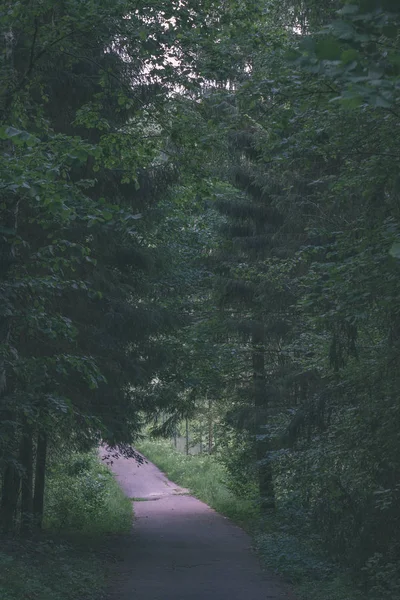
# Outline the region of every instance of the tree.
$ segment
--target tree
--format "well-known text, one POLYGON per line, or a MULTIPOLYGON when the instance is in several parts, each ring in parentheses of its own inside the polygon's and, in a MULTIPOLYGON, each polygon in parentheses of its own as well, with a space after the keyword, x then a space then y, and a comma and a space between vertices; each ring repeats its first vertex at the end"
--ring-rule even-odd
MULTIPOLYGON (((219 397, 229 397, 224 418, 225 443, 237 448, 236 468, 246 471, 242 458, 243 444, 254 460, 254 391, 263 389, 263 415, 255 420, 259 441, 269 440, 257 458, 273 466, 273 481, 277 510, 302 516, 291 523, 294 530, 313 531, 332 555, 350 563, 357 578, 374 590, 372 597, 392 597, 400 580, 396 550, 398 543, 397 482, 397 410, 398 376, 393 366, 397 360, 398 234, 398 137, 392 134, 398 127, 398 8, 392 3, 363 2, 343 5, 336 18, 332 18, 333 3, 303 3, 306 20, 302 31, 297 31, 291 3, 287 14, 279 8, 285 28, 262 19, 248 27, 258 44, 252 44, 244 31, 231 42, 226 28, 221 29, 221 46, 226 52, 232 42, 236 54, 245 57, 244 67, 223 76, 198 99, 210 126, 208 137, 220 151, 218 166, 210 167, 220 217, 216 219, 219 253, 214 252, 212 267, 220 308, 211 308, 208 322, 218 321, 218 338, 237 353, 236 364, 220 365, 219 397)), ((205 371, 200 376, 206 391, 210 375, 205 371)), ((205 333, 210 347, 216 330, 205 333)))
POLYGON ((149 211, 171 182, 176 181, 177 173, 173 160, 166 160, 163 117, 174 86, 186 84, 189 90, 194 84, 195 62, 183 52, 205 14, 212 18, 213 4, 206 2, 194 7, 166 2, 135 5, 133 12, 131 2, 61 4, 48 1, 37 6, 9 5, 0 25, 7 45, 2 64, 1 126, 2 220, 1 242, 3 313, 1 317, 1 467, 3 475, 2 518, 5 528, 16 524, 18 510, 26 521, 41 520, 47 449, 61 437, 79 445, 95 443, 101 438, 113 445, 131 441, 139 426, 142 406, 136 391, 153 379, 160 367, 161 352, 156 348, 163 333, 172 329, 176 320, 160 301, 160 291, 156 280, 165 264, 153 242, 158 213, 149 211))

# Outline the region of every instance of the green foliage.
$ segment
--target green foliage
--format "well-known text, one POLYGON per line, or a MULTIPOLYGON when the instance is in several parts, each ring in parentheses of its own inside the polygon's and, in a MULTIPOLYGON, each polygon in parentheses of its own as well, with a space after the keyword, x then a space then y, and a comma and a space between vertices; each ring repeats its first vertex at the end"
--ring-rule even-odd
POLYGON ((394 2, 381 3, 367 2, 345 3, 337 13, 337 19, 326 25, 312 48, 313 38, 303 43, 307 50, 307 56, 302 63, 309 71, 325 74, 339 86, 340 94, 333 99, 350 108, 365 105, 381 108, 391 108, 397 105, 400 76, 399 62, 400 52, 399 40, 400 12, 394 2), (310 52, 311 47, 315 52, 310 52), (313 55, 318 61, 313 60, 313 55))
MULTIPOLYGON (((311 579, 324 578, 325 564, 335 566, 327 579, 326 597, 346 596, 344 580, 333 573, 342 566, 372 600, 396 597, 400 580, 399 455, 398 359, 400 347, 399 286, 399 8, 393 0, 246 2, 139 2, 133 11, 128 0, 59 4, 49 1, 36 6, 8 2, 0 23, 4 51, 1 56, 0 187, 0 466, 3 482, 3 521, 22 525, 31 505, 33 481, 40 481, 40 442, 47 438, 54 445, 85 449, 102 439, 114 444, 130 442, 146 422, 158 434, 176 435, 181 421, 190 419, 196 440, 214 456, 186 457, 166 453, 178 476, 211 503, 246 518, 251 505, 236 503, 232 490, 248 501, 258 482, 261 505, 274 506, 287 530, 266 532, 259 546, 277 545, 281 569, 309 582, 309 597, 323 592, 311 579), (312 543, 312 557, 292 538, 296 530, 312 543)), ((79 487, 66 471, 62 475, 72 488, 71 502, 86 516, 77 522, 52 478, 48 501, 64 507, 55 520, 61 529, 67 523, 84 530, 106 502, 103 474, 93 478, 82 466, 79 487)))
POLYGON ((97 599, 104 588, 104 568, 99 557, 90 546, 77 546, 66 541, 60 541, 45 537, 42 541, 34 543, 26 542, 22 545, 15 541, 3 540, 0 556, 0 595, 3 600, 19 600, 30 597, 36 597, 42 600, 66 600, 97 599))
POLYGON ((251 450, 252 446, 251 440, 248 435, 236 431, 232 428, 224 427, 221 432, 219 437, 217 450, 215 455, 218 462, 225 467, 227 474, 225 478, 225 484, 232 492, 236 496, 240 498, 257 498, 259 493, 257 482, 257 473, 256 458, 251 450))
POLYGON ((190 58, 192 45, 199 51, 198 33, 206 17, 217 23, 215 2, 138 4, 134 11, 129 0, 114 2, 70 2, 65 5, 50 1, 26 6, 7 2, 0 16, 0 31, 4 46, 0 61, 1 90, 0 95, 0 272, 0 469, 3 485, 2 522, 17 529, 24 520, 40 523, 43 485, 33 485, 35 468, 45 478, 45 454, 37 451, 40 439, 59 444, 68 440, 75 448, 84 449, 102 439, 113 445, 131 443, 146 414, 159 409, 152 382, 175 367, 173 355, 164 344, 165 336, 179 326, 179 307, 163 298, 162 281, 176 277, 167 260, 172 244, 160 230, 163 214, 157 203, 168 203, 171 184, 178 182, 181 139, 176 134, 188 104, 182 94, 201 85, 199 60, 190 58), (21 506, 17 501, 21 488, 27 493, 21 506), (182 89, 181 101, 172 91, 182 89))
MULTIPOLYGON (((205 286, 203 306, 193 305, 193 320, 184 338, 188 352, 201 359, 197 368, 186 362, 196 381, 186 380, 192 424, 214 423, 213 455, 225 465, 230 488, 244 494, 253 489, 256 473, 268 472, 278 516, 285 521, 285 532, 267 532, 281 549, 282 571, 289 572, 293 563, 294 579, 306 579, 310 597, 330 597, 357 597, 350 589, 362 589, 365 598, 394 598, 398 592, 399 570, 398 445, 399 413, 398 405, 399 379, 396 367, 399 354, 399 168, 398 105, 399 9, 395 2, 317 3, 311 2, 271 3, 257 22, 257 36, 242 34, 234 42, 249 59, 247 70, 232 71, 230 85, 221 81, 198 100, 220 159, 211 161, 213 205, 218 212, 211 225, 213 241, 208 262, 213 290, 205 286), (292 541, 300 532, 312 550, 310 558, 301 543, 292 541), (197 354, 198 341, 208 349, 197 354), (206 404, 210 395, 213 400, 212 412, 206 404), (311 583, 316 578, 325 578, 325 583, 311 583), (334 575, 344 569, 345 577, 334 575)), ((229 28, 220 28, 224 47, 229 47, 229 28)), ((259 477, 260 490, 266 481, 259 477)))
POLYGON ((108 542, 106 535, 130 533, 133 517, 131 500, 125 497, 111 472, 100 460, 96 452, 81 453, 75 452, 64 452, 62 458, 52 456, 48 485, 46 491, 45 518, 44 522, 45 532, 36 538, 22 541, 14 537, 1 537, 0 568, 0 595, 3 600, 20 600, 27 597, 37 597, 41 600, 79 600, 83 598, 89 600, 102 597, 107 584, 106 575, 109 569, 110 550, 105 547, 108 542))
POLYGON ((314 581, 323 580, 328 580, 334 572, 334 566, 310 548, 309 541, 301 540, 298 536, 288 533, 281 529, 275 526, 275 531, 269 532, 262 532, 255 536, 255 546, 264 564, 272 571, 283 576, 292 583, 298 585, 302 584, 306 580, 314 581))
POLYGON ((44 527, 52 531, 67 532, 79 532, 96 535, 126 533, 130 531, 132 520, 132 505, 115 480, 113 475, 105 465, 101 464, 98 455, 94 452, 89 454, 73 453, 63 457, 63 461, 56 461, 50 468, 45 500, 44 527))
POLYGON ((339 576, 327 581, 320 582, 311 580, 304 582, 296 588, 297 594, 301 600, 320 600, 322 597, 325 600, 363 600, 365 597, 364 593, 355 590, 347 577, 339 576))

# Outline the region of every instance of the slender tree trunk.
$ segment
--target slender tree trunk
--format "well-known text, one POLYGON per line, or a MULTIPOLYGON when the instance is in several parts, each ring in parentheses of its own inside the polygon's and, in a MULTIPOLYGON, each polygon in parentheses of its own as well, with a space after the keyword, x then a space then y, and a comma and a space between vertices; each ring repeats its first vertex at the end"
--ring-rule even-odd
POLYGON ((32 427, 25 421, 21 440, 20 461, 22 467, 21 486, 21 532, 25 534, 32 530, 33 520, 33 440, 32 427))
POLYGON ((266 382, 265 363, 265 337, 264 326, 261 324, 254 329, 252 337, 252 352, 253 374, 254 399, 256 423, 255 428, 255 436, 256 456, 258 463, 258 470, 259 490, 262 501, 262 505, 264 509, 275 509, 275 504, 272 471, 271 465, 260 463, 266 459, 269 445, 265 437, 265 431, 264 427, 266 423, 267 415, 266 382))
POLYGON ((189 424, 188 419, 187 417, 185 421, 186 427, 186 455, 189 455, 189 424))
POLYGON ((47 435, 44 431, 40 431, 38 435, 37 448, 35 479, 33 506, 33 512, 36 525, 39 529, 41 528, 43 519, 44 499, 47 450, 47 435))
MULTIPOLYGON (((3 473, 0 506, 0 518, 1 528, 6 531, 15 529, 20 487, 20 475, 16 460, 11 448, 10 457, 6 458, 6 465, 3 473)), ((1 225, 6 229, 16 232, 19 202, 12 194, 0 197, 2 206, 0 213, 1 225)), ((7 281, 10 268, 14 260, 14 249, 11 239, 7 236, 0 236, 0 276, 2 281, 7 281)), ((14 36, 12 30, 8 30, 3 35, 4 56, 6 67, 9 71, 9 81, 12 81, 14 65, 14 36)), ((11 330, 10 316, 3 316, 0 319, 0 344, 7 347, 9 343, 11 330)), ((7 376, 5 358, 0 356, 0 404, 3 397, 7 392, 7 376)), ((1 97, 6 101, 1 103, 1 108, 6 117, 12 101, 11 89, 4 89, 1 97)), ((3 413, 4 420, 10 423, 16 423, 17 419, 15 414, 12 410, 3 413)), ((10 154, 14 154, 14 146, 10 140, 8 146, 10 154)), ((7 315, 7 301, 3 296, 4 312, 7 315)), ((12 2, 7 4, 12 7, 12 2)))
POLYGON ((214 429, 212 409, 212 400, 210 397, 208 400, 208 450, 209 454, 212 454, 214 445, 214 437, 213 433, 214 433, 213 429, 214 429))
MULTIPOLYGON (((15 526, 20 482, 19 472, 15 461, 16 457, 12 455, 13 447, 10 451, 7 447, 7 451, 11 454, 11 459, 6 459, 6 466, 3 475, 0 509, 1 514, 0 518, 3 530, 8 531, 12 530, 15 526)), ((11 242, 4 236, 0 236, 0 272, 2 281, 7 281, 8 272, 14 258, 14 251, 11 242)), ((8 198, 2 203, 6 206, 1 211, 0 217, 3 227, 11 230, 16 229, 17 223, 18 203, 16 204, 14 199, 8 198)), ((11 331, 11 322, 9 316, 0 316, 0 344, 6 348, 9 344, 11 331)), ((0 357, 0 405, 3 398, 9 390, 7 388, 7 378, 6 363, 3 357, 0 357)), ((3 420, 8 423, 5 429, 10 429, 10 424, 12 424, 13 431, 11 435, 15 436, 15 432, 17 417, 13 410, 3 411, 3 420)), ((7 301, 3 298, 5 313, 7 315, 7 301)), ((17 454, 17 448, 15 448, 15 454, 17 454)))
POLYGON ((4 532, 9 532, 15 530, 16 526, 17 511, 20 486, 20 475, 16 465, 14 462, 9 462, 7 465, 3 474, 1 505, 1 527, 4 532))
MULTIPOLYGON (((2 193, 1 202, 2 206, 0 216, 1 226, 11 232, 17 230, 17 224, 19 201, 9 191, 5 196, 2 193)), ((0 272, 2 280, 6 280, 11 265, 14 259, 14 247, 12 242, 12 238, 2 235, 0 238, 0 272)), ((3 40, 5 51, 5 63, 9 70, 11 76, 14 66, 14 38, 13 31, 9 30, 3 34, 4 40, 3 40)), ((10 316, 4 316, 0 318, 0 344, 8 344, 10 333, 10 316)), ((0 398, 5 392, 7 386, 5 365, 4 358, 0 358, 0 398)), ((12 142, 8 140, 7 144, 10 154, 14 155, 14 146, 12 142)), ((3 97, 11 97, 10 90, 5 89, 3 97)), ((8 113, 3 108, 3 116, 8 113)))
MULTIPOLYGON (((20 483, 20 475, 15 461, 18 451, 15 447, 15 453, 13 457, 13 448, 6 450, 11 454, 11 459, 6 459, 6 466, 3 476, 0 509, 1 507, 1 520, 3 529, 9 531, 15 527, 20 483)), ((2 281, 7 281, 8 273, 14 258, 14 249, 10 240, 5 236, 0 236, 0 272, 2 281)), ((10 230, 16 230, 17 226, 18 204, 11 196, 3 201, 5 208, 1 209, 0 219, 2 226, 10 230)), ((10 342, 11 328, 10 316, 0 316, 0 344, 7 348, 10 342)), ((0 405, 2 402, 2 398, 10 391, 7 380, 6 364, 4 357, 0 357, 0 405)), ((17 428, 17 417, 14 410, 3 411, 3 418, 6 423, 6 430, 12 429, 11 438, 15 435, 15 428, 17 428)), ((5 313, 11 312, 11 307, 7 307, 7 300, 3 298, 5 313)))

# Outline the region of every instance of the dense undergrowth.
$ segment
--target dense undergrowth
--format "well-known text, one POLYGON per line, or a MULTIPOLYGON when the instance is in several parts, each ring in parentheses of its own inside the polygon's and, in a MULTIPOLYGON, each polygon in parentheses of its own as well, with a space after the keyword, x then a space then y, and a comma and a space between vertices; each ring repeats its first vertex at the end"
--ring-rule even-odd
POLYGON ((57 531, 80 532, 86 534, 98 535, 113 533, 123 533, 129 530, 132 519, 132 505, 115 480, 111 472, 99 459, 95 453, 77 453, 62 462, 55 462, 50 471, 47 488, 45 515, 45 525, 47 529, 57 531))
POLYGON ((132 519, 132 504, 124 495, 108 468, 100 462, 95 453, 71 453, 66 457, 53 461, 50 469, 46 497, 44 530, 40 535, 27 539, 5 537, 0 540, 0 600, 95 600, 102 598, 106 582, 106 574, 110 556, 106 546, 107 534, 122 534, 130 530, 132 519))
POLYGON ((236 496, 230 488, 228 474, 222 465, 209 455, 186 455, 175 450, 167 440, 147 440, 140 443, 140 451, 178 484, 186 487, 197 497, 245 528, 253 537, 254 543, 263 565, 272 572, 280 575, 294 586, 297 596, 302 600, 364 600, 367 596, 358 591, 347 575, 325 555, 314 538, 305 538, 295 522, 289 515, 277 512, 273 517, 262 517, 255 497, 236 496))
POLYGON ((4 600, 38 599, 43 600, 86 600, 99 599, 105 582, 101 561, 95 548, 88 543, 79 545, 74 542, 45 536, 39 540, 24 542, 13 540, 2 541, 2 548, 0 552, 0 597, 4 600))

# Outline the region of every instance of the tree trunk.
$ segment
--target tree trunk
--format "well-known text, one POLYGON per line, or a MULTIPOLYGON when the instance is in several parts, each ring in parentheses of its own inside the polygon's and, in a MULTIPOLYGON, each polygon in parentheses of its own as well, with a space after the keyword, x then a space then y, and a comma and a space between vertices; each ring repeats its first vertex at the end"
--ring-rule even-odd
MULTIPOLYGON (((7 195, 1 197, 2 207, 0 217, 2 227, 12 232, 17 230, 17 225, 19 202, 9 191, 7 195)), ((6 280, 9 269, 14 260, 14 248, 12 240, 14 236, 2 235, 0 238, 0 272, 3 280, 6 280)), ((14 35, 11 29, 3 34, 3 41, 5 64, 12 74, 14 67, 14 35)), ((0 317, 0 344, 8 345, 10 333, 10 315, 0 317)), ((5 363, 3 357, 0 360, 0 397, 4 394, 7 385, 5 363)), ((4 90, 3 98, 12 99, 11 89, 4 90)), ((10 154, 14 154, 14 144, 9 140, 7 144, 10 154)), ((7 112, 8 108, 2 106, 3 117, 7 118, 7 112)), ((5 303, 5 297, 1 300, 5 303)), ((7 309, 4 314, 7 314, 7 309)))
POLYGON ((187 417, 185 421, 186 427, 186 455, 189 455, 189 426, 188 419, 187 417))
POLYGON ((272 469, 270 464, 260 463, 266 460, 269 446, 268 441, 264 438, 265 434, 264 428, 267 418, 266 381, 265 364, 265 339, 264 326, 261 324, 254 329, 252 337, 252 352, 253 374, 254 400, 256 424, 255 425, 255 437, 256 456, 258 463, 258 474, 259 490, 262 502, 263 509, 275 509, 275 504, 273 482, 272 469))
MULTIPOLYGON (((7 446, 7 450, 12 456, 5 460, 6 464, 3 474, 0 507, 0 521, 1 527, 5 532, 15 529, 20 486, 20 475, 17 465, 16 458, 7 446)), ((2 194, 1 202, 2 206, 0 217, 2 227, 12 232, 17 230, 17 222, 19 201, 10 193, 5 198, 2 194)), ((11 266, 14 260, 14 248, 12 240, 14 236, 2 235, 0 239, 0 272, 2 281, 6 281, 11 266)), ((0 317, 0 344, 7 347, 10 341, 11 325, 10 315, 12 307, 7 306, 7 299, 2 297, 4 316, 0 317)), ((11 75, 14 68, 14 39, 13 30, 3 33, 4 58, 11 75)), ((7 379, 6 364, 3 355, 0 359, 0 401, 7 391, 7 379)), ((1 107, 4 117, 7 118, 7 114, 12 102, 11 90, 7 89, 2 97, 7 99, 1 107)), ((4 420, 15 423, 17 418, 14 413, 10 411, 2 416, 4 420)), ((7 144, 10 154, 14 154, 14 146, 10 140, 7 144)))
POLYGON ((209 454, 212 454, 213 450, 214 443, 213 426, 212 402, 211 398, 208 401, 208 450, 209 454))
MULTIPOLYGON (((6 460, 6 466, 3 474, 1 504, 1 528, 6 531, 11 531, 15 526, 20 483, 20 477, 16 462, 17 447, 10 449, 7 444, 7 452, 11 453, 11 458, 6 460), (15 453, 13 456, 13 449, 15 453)), ((9 269, 14 257, 14 251, 11 241, 5 236, 0 236, 0 271, 2 281, 6 281, 9 269)), ((3 227, 12 230, 16 230, 17 222, 18 204, 12 198, 7 198, 4 203, 5 207, 1 212, 0 217, 3 227)), ((7 301, 3 296, 4 310, 5 316, 0 316, 0 344, 6 348, 9 346, 11 330, 11 325, 10 316, 6 313, 11 312, 11 307, 7 306, 7 301)), ((10 391, 7 387, 7 378, 6 363, 2 355, 0 358, 0 404, 3 397, 10 391)), ((4 422, 12 423, 16 427, 17 418, 14 411, 10 410, 3 412, 3 416, 4 422)), ((15 429, 13 435, 15 438, 15 429)))
POLYGON ((9 462, 6 467, 3 475, 1 505, 1 527, 4 532, 9 532, 15 530, 20 486, 20 475, 15 463, 16 462, 9 462))
POLYGON ((20 462, 23 469, 21 479, 21 532, 26 534, 32 530, 33 520, 33 444, 32 427, 25 421, 21 442, 20 455, 20 462))
POLYGON ((40 431, 38 436, 36 461, 35 480, 33 504, 33 512, 36 526, 40 529, 42 525, 43 518, 44 500, 45 481, 46 469, 47 447, 47 435, 44 431, 40 431))
MULTIPOLYGON (((1 505, 1 525, 4 531, 10 531, 15 527, 20 484, 20 476, 16 461, 17 447, 10 449, 7 444, 7 450, 11 455, 11 459, 6 459, 6 467, 3 475, 1 505), (13 456, 13 449, 15 453, 13 456)), ((0 271, 2 281, 6 281, 9 269, 14 259, 14 250, 11 241, 5 236, 0 236, 0 271)), ((0 218, 3 227, 12 230, 16 230, 17 224, 18 205, 13 198, 8 198, 2 203, 6 206, 1 212, 0 218)), ((11 330, 11 320, 7 313, 11 311, 12 306, 7 306, 7 300, 3 298, 5 316, 0 316, 0 344, 6 348, 9 346, 11 330)), ((10 391, 7 387, 7 380, 6 363, 3 357, 0 357, 0 404, 2 398, 10 391)), ((4 421, 16 427, 17 419, 15 412, 12 410, 2 412, 4 421)), ((15 429, 12 434, 15 438, 15 429)), ((11 426, 7 424, 7 429, 11 426)))

